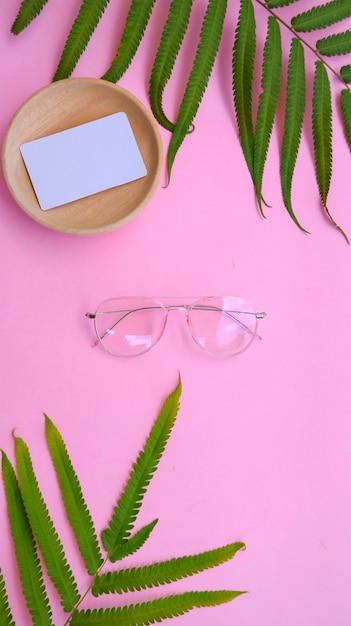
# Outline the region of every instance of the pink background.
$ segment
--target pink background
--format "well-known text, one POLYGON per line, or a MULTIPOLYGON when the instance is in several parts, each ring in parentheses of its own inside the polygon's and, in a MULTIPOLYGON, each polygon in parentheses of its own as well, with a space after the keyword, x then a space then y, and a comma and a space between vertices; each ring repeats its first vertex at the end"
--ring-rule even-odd
MULTIPOLYGON (((231 95, 231 53, 239 0, 230 0, 222 42, 210 82, 196 119, 196 131, 185 140, 176 159, 170 187, 164 189, 165 175, 150 203, 132 222, 113 232, 94 237, 77 237, 49 231, 34 222, 16 206, 1 175, 0 245, 1 255, 1 374, 0 445, 13 461, 12 429, 29 444, 38 479, 83 590, 86 584, 85 574, 65 521, 45 442, 43 412, 48 414, 63 434, 98 531, 105 526, 132 464, 166 395, 174 388, 180 371, 183 383, 181 407, 174 432, 145 500, 139 520, 140 525, 158 517, 160 521, 148 543, 132 560, 134 565, 208 549, 239 539, 248 547, 228 564, 166 588, 140 594, 141 601, 172 591, 225 588, 248 590, 248 594, 217 608, 196 610, 177 619, 179 625, 263 626, 349 626, 351 622, 350 591, 351 532, 350 317, 350 248, 322 213, 314 175, 310 126, 305 127, 292 192, 296 213, 311 235, 304 235, 293 224, 282 203, 278 173, 281 129, 274 127, 262 192, 271 206, 265 220, 258 215, 253 189, 237 138, 231 95), (92 350, 93 326, 83 315, 105 298, 120 295, 201 295, 214 294, 243 295, 269 314, 259 325, 263 339, 240 356, 221 361, 204 354, 187 338, 183 313, 173 313, 162 341, 144 357, 120 360, 97 348, 92 350)), ((50 82, 80 0, 50 0, 38 19, 17 38, 9 32, 21 2, 9 0, 2 3, 0 28, 1 64, 1 138, 16 109, 34 92, 50 82)), ((109 5, 73 75, 101 77, 113 57, 130 2, 124 0, 109 5)), ((351 237, 351 219, 349 185, 350 155, 345 141, 338 108, 339 85, 331 78, 335 110, 333 130, 334 166, 329 205, 335 219, 351 237)), ((120 83, 148 106, 148 75, 169 2, 158 1, 137 56, 120 83)), ((30 624, 19 590, 2 487, 0 491, 1 562, 17 625, 30 624)), ((166 109, 171 118, 177 109, 206 2, 196 0, 188 37, 166 94, 166 109)), ((258 49, 263 47, 267 13, 255 4, 258 27, 258 49)), ((309 121, 314 58, 306 54, 309 99, 306 116, 309 121)), ((284 18, 316 4, 309 0, 280 11, 284 18)), ((63 624, 60 606, 52 592, 54 623, 63 624)), ((170 134, 160 130, 166 152, 170 134)), ((331 63, 338 69, 346 60, 332 59, 331 63)), ((277 117, 281 123, 284 98, 277 117)), ((106 606, 114 604, 115 598, 105 600, 106 606)), ((86 606, 100 605, 92 599, 86 606)))

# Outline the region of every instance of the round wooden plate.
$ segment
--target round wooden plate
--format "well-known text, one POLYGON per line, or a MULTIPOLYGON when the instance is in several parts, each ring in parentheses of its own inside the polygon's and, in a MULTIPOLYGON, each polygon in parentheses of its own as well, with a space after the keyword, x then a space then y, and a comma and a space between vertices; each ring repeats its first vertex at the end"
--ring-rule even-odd
POLYGON ((159 182, 163 161, 163 152, 161 138, 156 124, 152 116, 143 104, 128 91, 105 80, 90 78, 69 78, 49 85, 34 93, 17 111, 11 121, 5 135, 2 153, 3 169, 6 182, 10 192, 20 207, 32 218, 47 228, 66 233, 80 235, 92 235, 118 228, 136 216, 151 198, 159 182), (43 212, 39 205, 19 149, 22 143, 73 127, 121 111, 126 112, 147 170, 147 175, 140 179, 43 212))

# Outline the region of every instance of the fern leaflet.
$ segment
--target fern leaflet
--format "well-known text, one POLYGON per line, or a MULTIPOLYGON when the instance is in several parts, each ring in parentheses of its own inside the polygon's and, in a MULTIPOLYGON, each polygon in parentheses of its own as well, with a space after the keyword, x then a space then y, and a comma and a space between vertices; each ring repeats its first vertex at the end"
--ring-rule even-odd
POLYGON ((138 531, 128 539, 117 546, 116 549, 112 550, 109 555, 109 559, 111 562, 115 562, 133 554, 137 552, 145 543, 151 534, 154 528, 158 522, 158 519, 154 519, 151 523, 144 526, 138 531))
POLYGON ((181 382, 179 381, 176 387, 166 400, 152 428, 145 445, 134 464, 125 488, 115 508, 111 519, 107 528, 103 530, 102 535, 103 544, 107 552, 113 557, 113 551, 130 536, 136 517, 140 509, 145 492, 158 465, 173 427, 179 407, 179 399, 181 391, 181 382))
POLYGON ((319 53, 325 56, 343 55, 351 52, 351 31, 349 30, 340 33, 335 34, 318 40, 316 43, 316 47, 319 53))
POLYGON ((227 0, 209 0, 203 21, 200 34, 200 39, 193 64, 181 104, 180 105, 175 126, 168 149, 167 160, 167 172, 169 181, 175 157, 195 117, 209 80, 217 53, 222 34, 224 19, 227 7, 227 0))
POLYGON ((264 216, 262 208, 262 184, 264 167, 267 155, 278 100, 280 85, 280 79, 282 64, 282 56, 280 32, 279 25, 275 19, 271 15, 268 19, 268 26, 263 55, 262 74, 261 86, 262 90, 260 94, 258 108, 254 141, 254 182, 258 204, 262 216, 264 216))
POLYGON ((94 528, 92 519, 84 499, 78 477, 74 469, 61 435, 51 420, 45 414, 46 437, 49 450, 56 474, 68 520, 70 524, 77 542, 78 547, 86 566, 87 572, 91 575, 95 574, 98 569, 102 564, 103 560, 94 528))
POLYGON ((342 112, 345 129, 346 136, 350 150, 351 150, 351 92, 347 89, 343 89, 341 92, 341 98, 342 112))
POLYGON ((116 571, 102 574, 96 578, 92 590, 93 595, 97 596, 106 593, 120 593, 144 589, 166 584, 191 576, 207 569, 215 567, 233 558, 238 550, 246 549, 243 543, 237 542, 213 550, 190 556, 175 558, 147 566, 116 571))
POLYGON ((291 24, 295 31, 300 32, 309 32, 327 27, 344 19, 351 16, 351 4, 349 0, 332 0, 329 2, 315 7, 292 18, 291 24))
POLYGON ((72 73, 80 57, 84 51, 109 1, 110 0, 83 0, 77 16, 72 26, 64 47, 58 66, 54 75, 53 80, 55 81, 69 77, 72 73))
POLYGON ((241 0, 237 26, 235 36, 232 59, 232 82, 235 112, 238 128, 240 142, 247 165, 252 178, 254 178, 253 159, 254 133, 252 110, 252 90, 254 71, 254 66, 256 47, 256 25, 254 12, 251 0, 241 0))
POLYGON ((336 224, 329 211, 327 205, 327 199, 330 186, 332 170, 332 115, 331 92, 329 79, 325 67, 321 61, 317 61, 315 65, 315 72, 313 86, 312 109, 312 126, 316 175, 320 195, 323 207, 330 221, 343 235, 349 244, 348 238, 341 228, 336 224))
POLYGON ((135 55, 142 38, 150 17, 154 5, 156 0, 132 0, 121 40, 114 59, 106 73, 101 78, 116 83, 121 77, 127 69, 135 55))
POLYGON ((51 611, 45 588, 39 559, 36 550, 34 538, 24 505, 15 472, 6 454, 2 451, 2 476, 7 504, 8 515, 21 582, 23 594, 34 626, 53 626, 51 611))
POLYGON ((15 626, 11 612, 9 606, 5 583, 2 572, 0 568, 0 622, 1 626, 15 626))
POLYGON ((332 110, 330 85, 327 73, 322 62, 317 61, 315 65, 315 71, 313 87, 312 112, 312 123, 314 150, 317 180, 320 194, 323 205, 326 206, 330 186, 332 167, 332 110))
POLYGON ((15 437, 15 445, 16 461, 21 492, 26 511, 37 543, 43 557, 50 578, 61 597, 61 603, 65 611, 71 611, 78 600, 79 596, 74 578, 64 554, 63 548, 58 536, 39 488, 32 464, 28 448, 22 439, 15 437))
POLYGON ((294 213, 291 201, 292 180, 299 148, 305 108, 306 92, 305 63, 304 65, 304 51, 300 42, 294 37, 291 42, 288 69, 288 77, 287 81, 284 132, 282 144, 280 172, 282 192, 284 203, 290 215, 299 228, 306 232, 297 219, 294 213))
POLYGON ((27 27, 30 23, 42 10, 48 0, 23 0, 18 13, 13 24, 12 23, 11 32, 17 35, 27 27))
POLYGON ((268 8, 272 9, 274 8, 278 8, 290 5, 299 0, 266 0, 266 4, 268 8))
POLYGON ((133 604, 121 607, 109 609, 102 609, 78 611, 73 614, 71 622, 71 626, 78 626, 84 624, 84 626, 116 626, 116 624, 123 626, 142 626, 159 622, 165 619, 179 616, 184 614, 195 608, 207 607, 214 606, 228 602, 245 592, 225 590, 219 590, 217 591, 200 591, 186 592, 182 594, 174 595, 138 604, 133 604))
POLYGON ((167 20, 163 30, 160 42, 152 69, 149 84, 149 96, 151 108, 154 116, 161 126, 170 131, 174 131, 174 124, 166 117, 162 105, 162 98, 165 87, 171 75, 179 50, 187 29, 191 12, 192 5, 194 0, 172 0, 167 20))
POLYGON ((340 70, 340 74, 342 79, 345 83, 351 83, 351 65, 344 65, 346 66, 342 66, 340 70))

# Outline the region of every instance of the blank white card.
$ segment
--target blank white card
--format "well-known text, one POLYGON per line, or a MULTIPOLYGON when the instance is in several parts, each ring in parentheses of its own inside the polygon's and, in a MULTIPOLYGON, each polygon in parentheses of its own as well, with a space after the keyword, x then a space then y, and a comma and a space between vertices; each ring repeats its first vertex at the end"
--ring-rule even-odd
POLYGON ((21 145, 20 150, 41 209, 47 210, 138 179, 146 175, 147 171, 127 116, 124 112, 119 112, 21 145))

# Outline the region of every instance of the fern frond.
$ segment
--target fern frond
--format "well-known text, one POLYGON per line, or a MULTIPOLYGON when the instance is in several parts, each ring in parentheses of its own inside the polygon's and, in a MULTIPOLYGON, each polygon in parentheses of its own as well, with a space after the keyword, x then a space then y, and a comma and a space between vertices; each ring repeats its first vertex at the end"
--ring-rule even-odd
POLYGON ((61 435, 56 427, 46 414, 45 416, 46 436, 48 447, 56 474, 68 520, 73 531, 79 549, 85 564, 88 574, 94 575, 103 562, 103 557, 102 557, 92 519, 83 496, 81 486, 77 475, 74 469, 65 444, 61 435))
POLYGON ((76 584, 72 573, 65 557, 62 545, 55 529, 37 482, 28 448, 24 441, 20 437, 15 437, 15 452, 19 483, 24 504, 33 533, 46 565, 49 577, 60 595, 62 605, 65 611, 71 611, 79 598, 76 584))
POLYGON ((154 521, 147 525, 143 527, 128 539, 122 543, 117 546, 117 548, 110 553, 109 558, 110 562, 115 562, 133 554, 137 552, 145 543, 151 534, 158 521, 156 518, 154 521))
POLYGON ((240 142, 250 175, 254 179, 253 162, 254 130, 252 108, 252 91, 254 71, 254 65, 256 49, 256 27, 255 16, 251 0, 241 0, 233 49, 232 60, 232 83, 235 111, 240 142))
POLYGON ((349 63, 348 65, 342 66, 340 70, 340 73, 341 77, 345 83, 351 83, 351 66, 349 63))
POLYGON ((266 0, 266 3, 267 7, 271 9, 276 8, 284 7, 294 3, 295 2, 300 0, 266 0))
POLYGON ((317 182, 322 204, 326 214, 333 225, 344 237, 349 244, 348 238, 345 233, 336 223, 332 217, 327 206, 327 200, 330 187, 332 168, 332 109, 330 84, 326 69, 321 61, 315 62, 315 70, 313 86, 312 109, 312 127, 315 165, 317 182))
POLYGON ((167 158, 167 172, 169 180, 176 155, 187 134, 190 127, 195 117, 209 80, 214 64, 222 34, 224 19, 227 7, 228 0, 209 0, 203 21, 200 34, 200 39, 191 71, 188 80, 182 101, 180 105, 175 126, 168 149, 167 158))
POLYGON ((345 129, 346 136, 350 150, 351 150, 351 92, 347 89, 341 90, 341 98, 342 112, 345 129))
POLYGON ((160 42, 151 72, 149 84, 149 98, 152 111, 155 118, 161 126, 170 131, 173 131, 174 125, 166 116, 162 104, 162 98, 165 87, 171 75, 179 50, 187 29, 194 0, 172 0, 169 10, 168 16, 162 33, 160 42))
POLYGON ((351 4, 349 0, 331 0, 331 1, 313 8, 293 17, 291 21, 292 26, 296 32, 309 32, 327 27, 351 16, 351 4))
POLYGON ((37 553, 33 534, 23 502, 17 479, 13 468, 6 454, 2 451, 2 476, 7 504, 9 522, 15 550, 16 559, 19 570, 23 594, 34 626, 53 626, 52 615, 44 583, 39 559, 37 553))
POLYGON ((109 0, 83 0, 77 16, 74 21, 66 41, 64 47, 59 63, 52 81, 55 81, 69 77, 72 73, 87 45, 104 12, 109 0))
POLYGON ((343 55, 351 52, 351 31, 348 30, 341 33, 339 33, 320 39, 316 43, 316 47, 319 53, 325 56, 330 56, 343 55))
POLYGON ((5 583, 1 569, 0 570, 0 622, 1 626, 16 626, 12 616, 9 605, 7 593, 5 583))
POLYGON ((145 492, 157 468, 174 425, 179 406, 179 399, 181 392, 181 382, 180 379, 174 390, 167 398, 152 428, 145 445, 134 464, 125 488, 119 499, 107 528, 102 531, 102 539, 104 547, 109 554, 113 554, 114 550, 130 536, 135 520, 140 509, 145 492))
POLYGON ((48 0, 23 0, 20 7, 19 11, 11 28, 11 32, 16 35, 23 31, 30 23, 42 10, 48 0))
POLYGON ((176 617, 184 614, 195 608, 215 606, 231 601, 244 593, 240 591, 222 590, 216 591, 206 591, 186 592, 182 594, 173 595, 143 603, 129 605, 121 607, 109 609, 102 609, 78 611, 73 614, 71 622, 71 626, 78 626, 84 624, 84 626, 117 626, 142 626, 156 623, 163 621, 164 619, 176 617))
POLYGON ((129 66, 132 61, 142 39, 154 5, 156 0, 132 0, 121 39, 114 59, 109 68, 101 78, 114 83, 118 82, 129 66))
POLYGON ((292 182, 298 151, 300 145, 302 128, 305 109, 306 91, 305 62, 304 64, 304 50, 299 40, 294 37, 291 41, 288 69, 284 126, 284 131, 282 145, 280 171, 282 193, 285 206, 293 220, 300 229, 307 232, 301 225, 297 219, 293 210, 291 199, 292 182))
POLYGON ((264 168, 266 160, 279 95, 282 60, 281 40, 279 24, 274 17, 269 16, 267 34, 265 42, 263 54, 261 86, 262 90, 259 97, 254 144, 254 182, 258 204, 263 217, 264 215, 262 208, 262 184, 264 168))
POLYGON ((207 569, 215 567, 233 558, 238 550, 245 549, 245 545, 239 541, 213 550, 194 555, 175 558, 150 565, 136 568, 130 568, 102 574, 95 579, 92 590, 93 595, 97 596, 102 594, 111 593, 120 593, 144 589, 166 584, 194 575, 207 569))

